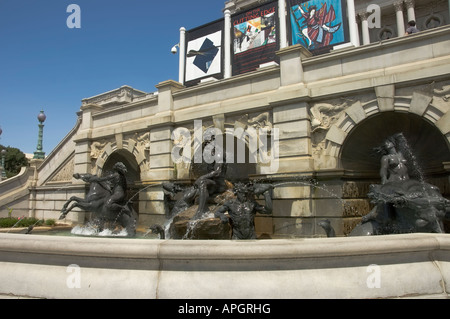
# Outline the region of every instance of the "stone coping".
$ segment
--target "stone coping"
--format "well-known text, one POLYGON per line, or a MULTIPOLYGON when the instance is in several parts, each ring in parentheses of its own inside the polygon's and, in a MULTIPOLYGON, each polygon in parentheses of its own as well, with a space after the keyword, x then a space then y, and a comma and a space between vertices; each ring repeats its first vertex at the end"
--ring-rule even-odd
POLYGON ((147 259, 194 259, 198 260, 219 259, 280 259, 353 256, 432 251, 450 251, 450 234, 413 234, 361 237, 349 237, 292 239, 251 240, 243 241, 221 240, 161 240, 125 238, 64 237, 39 235, 10 234, 0 234, 0 252, 13 252, 81 256, 147 259))
POLYGON ((281 239, 246 241, 216 240, 185 240, 94 238, 11 234, 0 234, 0 297, 92 299, 102 298, 121 299, 135 298, 150 299, 332 299, 395 298, 450 298, 450 234, 414 234, 349 238, 281 239))
POLYGON ((152 299, 306 299, 314 298, 327 299, 400 298, 450 298, 450 234, 415 234, 345 238, 283 239, 248 241, 127 239, 42 236, 11 234, 0 234, 0 297, 92 299, 102 298, 121 299, 135 298, 152 299))
MULTIPOLYGON (((57 224, 56 226, 35 226, 33 229, 33 234, 38 233, 42 233, 50 231, 52 231, 71 230, 74 226, 68 224, 66 225, 57 224)), ((23 234, 29 228, 27 227, 16 227, 12 228, 0 228, 0 233, 23 234)))

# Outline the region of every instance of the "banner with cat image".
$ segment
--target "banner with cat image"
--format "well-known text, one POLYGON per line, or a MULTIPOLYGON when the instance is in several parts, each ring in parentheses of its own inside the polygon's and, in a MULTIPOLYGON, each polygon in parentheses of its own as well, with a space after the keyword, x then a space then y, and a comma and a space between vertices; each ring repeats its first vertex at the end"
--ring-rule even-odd
POLYGON ((224 20, 221 19, 200 27, 190 30, 186 32, 186 56, 185 79, 185 86, 191 86, 197 84, 203 79, 211 77, 219 79, 223 79, 223 38, 224 20))
POLYGON ((263 5, 236 15, 232 16, 233 40, 232 63, 233 75, 237 75, 256 70, 262 64, 274 61, 278 62, 279 60, 275 53, 279 48, 279 42, 278 27, 279 23, 278 12, 278 2, 276 1, 263 5))
POLYGON ((349 41, 346 2, 341 0, 311 0, 307 1, 301 0, 287 0, 288 12, 290 17, 291 39, 291 45, 301 44, 315 55, 329 52, 332 47, 349 41))

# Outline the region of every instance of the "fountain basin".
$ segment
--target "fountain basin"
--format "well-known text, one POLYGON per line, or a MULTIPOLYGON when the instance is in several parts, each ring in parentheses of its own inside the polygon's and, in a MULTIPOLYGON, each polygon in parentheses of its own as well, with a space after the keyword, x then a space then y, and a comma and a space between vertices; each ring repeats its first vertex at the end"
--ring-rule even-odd
POLYGON ((292 298, 350 298, 449 297, 450 285, 450 236, 446 234, 414 234, 343 238, 289 239, 249 241, 207 240, 156 240, 38 236, 15 234, 0 234, 0 295, 45 298, 201 298, 261 298, 265 299, 292 298))

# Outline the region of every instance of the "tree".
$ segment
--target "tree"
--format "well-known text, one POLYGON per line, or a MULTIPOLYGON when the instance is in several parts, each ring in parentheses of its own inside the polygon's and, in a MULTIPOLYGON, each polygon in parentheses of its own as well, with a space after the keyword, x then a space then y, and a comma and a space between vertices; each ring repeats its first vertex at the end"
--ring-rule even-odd
POLYGON ((25 166, 28 166, 29 164, 28 160, 23 152, 16 148, 10 147, 5 147, 2 145, 0 145, 0 153, 5 148, 7 152, 5 156, 5 163, 6 177, 8 178, 12 177, 16 175, 20 172, 21 168, 25 166))

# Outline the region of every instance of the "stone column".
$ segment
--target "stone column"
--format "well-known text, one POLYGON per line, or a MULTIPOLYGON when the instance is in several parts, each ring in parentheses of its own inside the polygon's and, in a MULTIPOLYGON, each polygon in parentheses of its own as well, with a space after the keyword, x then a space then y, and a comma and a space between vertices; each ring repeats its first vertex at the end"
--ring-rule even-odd
POLYGON ((224 11, 224 17, 225 15, 224 22, 224 56, 224 78, 226 79, 231 77, 232 75, 231 58, 231 46, 232 48, 231 39, 232 28, 231 23, 231 13, 228 9, 224 11))
POLYGON ((313 170, 314 166, 313 167, 312 151, 310 135, 310 121, 308 115, 308 105, 305 101, 297 103, 285 105, 273 108, 273 116, 274 128, 278 129, 279 139, 279 168, 278 173, 290 173, 309 172, 313 170))
POLYGON ((171 138, 173 127, 171 121, 166 121, 167 125, 159 126, 150 128, 149 168, 142 176, 143 189, 139 194, 139 223, 145 225, 164 222, 165 207, 164 202, 164 194, 161 186, 148 187, 148 186, 171 180, 176 179, 174 165, 171 155, 173 144, 171 138))
POLYGON ((163 126, 150 129, 150 169, 147 178, 152 181, 163 181, 170 180, 174 178, 174 164, 172 160, 172 156, 171 151, 172 151, 173 143, 171 139, 172 131, 172 126, 163 126))
POLYGON ((172 150, 173 146, 172 137, 172 132, 174 127, 173 118, 174 102, 173 97, 173 93, 185 87, 178 82, 170 80, 159 83, 156 87, 158 90, 158 104, 155 117, 149 124, 148 128, 150 139, 148 154, 149 162, 148 170, 141 174, 142 182, 144 189, 139 192, 139 223, 143 225, 149 225, 155 223, 163 223, 165 211, 164 200, 164 195, 161 186, 148 186, 171 180, 176 178, 174 163, 172 159, 172 150))
MULTIPOLYGON (((298 102, 296 103, 288 103, 273 108, 273 130, 278 130, 279 137, 278 148, 278 172, 270 172, 273 179, 288 177, 290 181, 297 180, 303 180, 299 176, 307 180, 311 175, 314 170, 314 161, 312 157, 311 134, 311 126, 308 114, 309 105, 305 102, 298 102)), ((274 232, 276 236, 282 236, 294 234, 309 235, 313 235, 313 213, 311 201, 311 186, 306 183, 287 183, 277 186, 274 191, 273 204, 273 216, 276 217, 272 220, 274 232)), ((264 174, 263 169, 260 173, 264 174)))
POLYGON ((177 82, 170 80, 159 83, 156 87, 158 88, 158 103, 157 112, 159 115, 159 119, 149 126, 150 134, 150 149, 149 156, 150 168, 145 177, 145 182, 156 181, 166 181, 174 178, 174 164, 171 157, 172 145, 171 137, 173 125, 173 93, 184 87, 177 82))
POLYGON ((367 12, 361 12, 357 14, 359 15, 358 16, 361 21, 361 29, 362 35, 363 45, 369 44, 370 42, 370 37, 369 30, 368 21, 367 21, 369 13, 367 12))
POLYGON ((415 9, 414 11, 415 1, 413 0, 405 0, 405 4, 407 9, 407 15, 408 21, 414 21, 416 20, 415 15, 415 9))
POLYGON ((279 3, 278 11, 279 9, 279 16, 280 24, 279 28, 280 32, 280 49, 282 49, 288 46, 287 37, 286 15, 286 4, 285 0, 279 0, 278 5, 279 3))
POLYGON ((348 0, 347 3, 348 18, 350 35, 350 41, 356 48, 360 45, 358 29, 358 26, 356 21, 356 17, 354 0, 348 0))
POLYGON ((399 37, 403 36, 405 33, 405 25, 403 13, 403 2, 401 1, 399 2, 394 3, 394 7, 396 12, 397 32, 399 37))
POLYGON ((179 53, 179 83, 184 84, 185 62, 186 60, 186 51, 185 53, 186 48, 185 35, 186 29, 182 26, 180 29, 180 34, 179 53))

